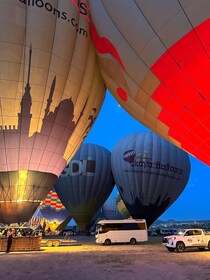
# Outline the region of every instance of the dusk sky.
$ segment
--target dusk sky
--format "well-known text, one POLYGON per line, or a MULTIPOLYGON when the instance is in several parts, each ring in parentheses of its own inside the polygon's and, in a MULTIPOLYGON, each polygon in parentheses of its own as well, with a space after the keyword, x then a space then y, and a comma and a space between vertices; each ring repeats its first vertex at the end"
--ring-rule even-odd
MULTIPOLYGON (((164 220, 173 219, 181 221, 184 220, 210 220, 210 205, 209 201, 210 191, 210 176, 209 167, 190 155, 191 171, 189 180, 185 189, 178 199, 169 208, 164 214, 159 217, 159 219, 164 220)), ((142 125, 127 113, 117 102, 107 90, 106 97, 100 113, 92 129, 85 140, 85 143, 91 143, 100 145, 111 151, 118 141, 125 136, 131 133, 145 131, 149 131, 149 129, 142 125)), ((111 195, 115 197, 117 190, 116 186, 111 195)))

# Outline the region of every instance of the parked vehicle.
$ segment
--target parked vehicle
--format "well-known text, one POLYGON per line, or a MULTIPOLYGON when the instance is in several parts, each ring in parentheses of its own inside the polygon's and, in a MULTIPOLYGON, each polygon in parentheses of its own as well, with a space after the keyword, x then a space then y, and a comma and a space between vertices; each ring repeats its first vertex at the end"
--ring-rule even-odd
POLYGON ((176 250, 178 252, 182 252, 187 248, 191 247, 195 247, 201 250, 205 250, 207 247, 210 251, 210 234, 209 234, 202 229, 179 229, 175 235, 173 235, 164 237, 162 241, 162 244, 166 246, 167 249, 171 252, 175 251, 176 250))
POLYGON ((157 232, 153 230, 148 230, 148 235, 151 236, 157 236, 157 232))
POLYGON ((167 236, 170 235, 174 235, 177 231, 177 229, 175 228, 164 228, 160 229, 160 234, 163 235, 167 236))
POLYGON ((61 233, 60 231, 58 235, 60 236, 64 236, 68 235, 72 236, 76 235, 76 232, 74 230, 70 229, 65 229, 61 231, 61 233))
POLYGON ((42 247, 54 247, 63 246, 67 246, 77 243, 77 241, 76 240, 64 239, 52 239, 54 238, 50 239, 51 238, 47 239, 42 239, 41 244, 42 247))
POLYGON ((138 242, 148 241, 148 236, 146 220, 142 219, 140 220, 126 219, 124 220, 102 220, 98 222, 95 236, 96 238, 96 243, 100 243, 106 245, 110 245, 113 243, 129 243, 133 245, 134 245, 138 242))

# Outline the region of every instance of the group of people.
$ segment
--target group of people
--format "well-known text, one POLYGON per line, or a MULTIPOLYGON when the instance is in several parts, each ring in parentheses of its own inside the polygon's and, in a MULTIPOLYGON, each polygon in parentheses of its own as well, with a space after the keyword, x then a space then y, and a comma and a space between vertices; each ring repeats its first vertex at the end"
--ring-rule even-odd
POLYGON ((19 228, 15 229, 15 228, 10 229, 8 228, 9 229, 5 229, 1 231, 0 232, 0 237, 7 237, 9 232, 12 231, 13 231, 13 236, 19 237, 26 236, 39 236, 39 235, 41 231, 39 232, 40 231, 35 231, 29 228, 25 229, 26 228, 19 228))
POLYGON ((30 229, 26 231, 26 230, 22 228, 16 228, 18 229, 11 228, 13 229, 7 228, 9 229, 5 229, 2 231, 0 231, 0 237, 7 237, 7 244, 6 253, 9 253, 11 248, 12 244, 13 237, 21 237, 40 236, 41 233, 40 232, 36 232, 31 229, 30 229))

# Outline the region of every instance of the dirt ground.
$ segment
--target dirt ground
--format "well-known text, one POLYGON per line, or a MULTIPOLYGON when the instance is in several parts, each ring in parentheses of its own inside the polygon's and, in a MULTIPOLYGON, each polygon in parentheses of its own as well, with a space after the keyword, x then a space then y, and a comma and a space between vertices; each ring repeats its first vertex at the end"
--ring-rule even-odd
POLYGON ((146 280, 163 280, 165 279, 170 280, 174 279, 179 280, 185 279, 194 280, 210 280, 210 251, 189 250, 183 253, 170 253, 161 243, 161 237, 150 237, 148 242, 135 245, 117 245, 105 246, 95 244, 93 237, 83 237, 77 236, 73 238, 79 241, 71 246, 49 247, 42 247, 42 250, 37 252, 22 252, 0 253, 0 279, 5 280, 28 279, 32 280, 36 279, 81 280, 97 280, 122 279, 135 280, 139 279, 146 280))

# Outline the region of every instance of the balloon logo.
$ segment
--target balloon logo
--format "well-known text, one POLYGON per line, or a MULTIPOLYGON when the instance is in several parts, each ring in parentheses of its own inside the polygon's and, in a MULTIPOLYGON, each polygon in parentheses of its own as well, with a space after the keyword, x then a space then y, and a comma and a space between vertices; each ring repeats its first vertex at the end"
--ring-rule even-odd
POLYGON ((123 158, 124 160, 130 163, 132 163, 134 160, 136 155, 134 150, 129 150, 125 152, 124 151, 123 158))
MULTIPOLYGON (((187 184, 190 172, 190 163, 188 155, 183 151, 167 141, 155 134, 150 132, 143 132, 129 135, 120 140, 113 149, 111 159, 113 175, 121 197, 123 200, 131 216, 136 219, 147 219, 148 228, 159 216, 165 212, 180 195, 183 191, 187 184), (136 151, 136 155, 132 163, 124 160, 124 151, 128 151, 130 150, 136 151)), ((118 197, 118 205, 120 201, 118 197)), ((121 208, 124 206, 121 203, 121 208)))

